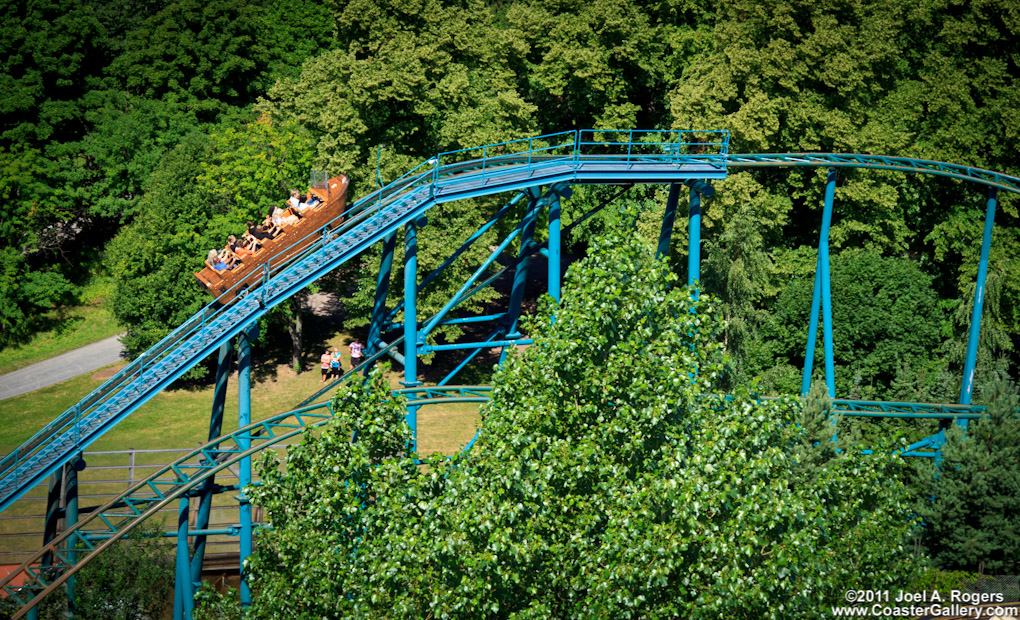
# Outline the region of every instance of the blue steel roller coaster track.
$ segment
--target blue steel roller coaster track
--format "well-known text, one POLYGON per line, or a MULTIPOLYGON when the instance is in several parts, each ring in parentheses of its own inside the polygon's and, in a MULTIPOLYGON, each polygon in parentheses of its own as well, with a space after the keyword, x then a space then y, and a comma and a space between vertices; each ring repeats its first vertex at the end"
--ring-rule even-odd
MULTIPOLYGON (((486 388, 418 388, 415 358, 422 353, 459 348, 479 350, 528 342, 516 332, 516 278, 530 255, 540 252, 549 257, 549 293, 559 299, 559 198, 569 196, 571 184, 672 184, 659 246, 669 242, 680 184, 688 184, 692 203, 690 282, 698 280, 698 216, 694 206, 712 194, 711 182, 725 179, 730 168, 809 167, 829 169, 812 312, 813 328, 821 311, 825 343, 826 383, 833 397, 831 310, 828 277, 828 233, 837 168, 879 169, 952 178, 988 187, 988 205, 968 359, 959 404, 888 403, 836 400, 836 410, 847 415, 955 419, 959 424, 981 415, 983 409, 970 404, 970 382, 980 320, 980 307, 998 190, 1020 194, 1020 179, 1006 174, 947 163, 888 156, 828 153, 730 154, 727 131, 582 130, 547 135, 439 154, 357 202, 344 216, 312 234, 316 241, 304 252, 278 264, 264 265, 261 281, 238 293, 236 303, 211 303, 0 461, 0 512, 32 488, 77 459, 85 448, 194 366, 218 350, 222 358, 232 338, 238 337, 244 370, 247 334, 258 318, 311 283, 383 240, 384 249, 369 342, 372 361, 388 353, 404 363, 410 427, 416 431, 416 410, 422 404, 456 400, 483 401, 486 388), (515 197, 469 239, 464 248, 482 235, 521 198, 530 199, 524 220, 440 312, 424 322, 416 321, 416 295, 443 267, 417 283, 416 230, 426 224, 425 213, 436 204, 515 191, 515 197), (483 274, 516 236, 521 242, 509 312, 498 316, 504 322, 482 343, 426 346, 424 338, 435 326, 477 319, 445 319, 445 314, 497 277, 483 274), (395 234, 405 230, 405 288, 403 301, 387 313, 385 305, 395 234), (531 240, 538 211, 549 209, 549 239, 543 247, 531 240), (387 345, 379 336, 386 329, 403 328, 404 337, 387 345), (406 309, 403 326, 391 322, 401 309, 406 309)), ((224 436, 174 463, 47 542, 34 561, 46 558, 45 568, 33 568, 31 559, 2 583, 5 591, 23 606, 18 618, 103 549, 174 498, 185 502, 211 481, 216 472, 237 461, 250 467, 250 456, 307 426, 325 423, 332 415, 324 404, 308 405, 321 392, 293 411, 250 425, 224 436), (28 580, 22 588, 9 586, 19 574, 28 580), (108 530, 98 535, 85 529, 94 525, 108 530)), ((935 455, 942 437, 934 436, 907 448, 910 455, 935 455)), ((810 381, 814 340, 806 348, 805 387, 810 381)), ((178 597, 179 617, 189 615, 190 605, 178 597)), ((463 246, 443 266, 458 257, 463 246)))

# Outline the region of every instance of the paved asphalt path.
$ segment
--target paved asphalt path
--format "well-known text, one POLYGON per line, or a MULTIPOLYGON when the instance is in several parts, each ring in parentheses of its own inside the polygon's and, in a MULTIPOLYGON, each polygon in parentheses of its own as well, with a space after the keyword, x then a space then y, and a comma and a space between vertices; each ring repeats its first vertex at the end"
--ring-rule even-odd
POLYGON ((6 374, 0 375, 0 400, 10 398, 61 382, 79 375, 93 371, 121 360, 123 348, 117 335, 6 374))

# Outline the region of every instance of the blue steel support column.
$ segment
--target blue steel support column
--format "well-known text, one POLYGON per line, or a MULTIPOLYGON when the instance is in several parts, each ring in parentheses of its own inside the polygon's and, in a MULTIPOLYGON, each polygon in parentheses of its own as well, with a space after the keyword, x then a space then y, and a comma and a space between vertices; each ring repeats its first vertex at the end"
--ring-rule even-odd
POLYGON ((188 529, 190 502, 189 497, 182 497, 179 501, 175 572, 175 591, 174 620, 190 620, 193 607, 193 591, 189 558, 188 529))
POLYGON ((367 355, 371 355, 379 349, 382 333, 382 324, 386 314, 386 303, 392 266, 396 238, 395 234, 389 234, 384 241, 378 276, 373 309, 367 342, 367 355))
MULTIPOLYGON (((63 478, 65 467, 51 474, 48 489, 46 514, 44 519, 43 546, 49 544, 56 535, 60 513, 61 499, 63 487, 63 478)), ((37 605, 27 612, 26 620, 39 620, 39 606, 37 605)), ((53 558, 51 553, 46 553, 42 558, 41 565, 46 566, 52 563, 53 558)))
POLYGON ((819 265, 816 259, 816 270, 814 281, 811 311, 805 353, 805 359, 802 378, 801 397, 806 396, 810 389, 811 380, 813 371, 813 361, 817 337, 818 317, 820 312, 821 300, 821 281, 819 275, 819 265))
POLYGON ((829 265, 829 235, 833 207, 834 193, 837 177, 837 169, 829 169, 824 199, 823 217, 819 244, 818 265, 821 278, 821 296, 826 385, 830 398, 835 398, 834 377, 834 361, 830 280, 829 265))
POLYGON ((561 299, 560 288, 561 264, 561 234, 560 215, 561 211, 559 199, 560 195, 554 189, 550 194, 549 221, 548 228, 549 232, 548 245, 548 292, 558 303, 561 299))
MULTIPOLYGON (((973 308, 968 339, 968 344, 963 375, 959 403, 964 404, 970 404, 971 400, 979 339, 982 314, 994 220, 997 204, 997 188, 989 188, 979 266, 977 277, 973 308)), ((966 429, 968 420, 962 419, 956 422, 961 426, 966 429)))
MULTIPOLYGON (((228 341, 219 348, 216 372, 216 380, 208 436, 209 441, 219 437, 222 433, 222 424, 225 407, 225 401, 232 360, 232 347, 228 341)), ((214 476, 210 476, 203 484, 200 490, 200 496, 195 525, 195 530, 206 530, 208 526, 215 483, 214 476)), ((193 552, 191 560, 191 582, 196 585, 201 579, 201 572, 207 540, 206 534, 194 536, 193 552)))
POLYGON ((689 193, 689 227, 688 250, 688 285, 692 290, 695 301, 699 298, 698 285, 700 281, 700 234, 701 212, 701 194, 692 187, 689 193))
MULTIPOLYGON (((515 332, 520 314, 521 305, 527 281, 530 261, 531 248, 538 214, 540 210, 540 197, 541 191, 539 187, 528 188, 530 199, 524 218, 518 261, 514 271, 514 278, 509 300, 507 313, 504 319, 502 334, 507 334, 515 332)), ((504 348, 501 353, 499 364, 502 364, 510 349, 504 348)))
MULTIPOLYGON (((250 500, 243 490, 251 483, 251 457, 245 457, 239 461, 239 484, 241 491, 239 497, 239 519, 240 525, 239 548, 240 554, 239 560, 241 573, 240 596, 241 605, 247 608, 251 602, 251 590, 246 578, 244 564, 252 551, 252 514, 250 500)), ((251 421, 250 390, 251 341, 257 339, 257 325, 252 325, 241 332, 238 337, 238 428, 249 425, 251 421)), ((238 439, 239 448, 244 451, 250 448, 250 435, 241 435, 238 439)))
MULTIPOLYGON (((417 255, 416 222, 409 222, 405 227, 404 304, 404 380, 402 384, 406 387, 415 387, 422 384, 417 380, 417 371, 418 333, 416 300, 417 294, 417 255)), ((412 450, 417 450, 417 406, 408 406, 406 420, 411 431, 412 437, 412 450)))
POLYGON ((665 210, 661 227, 656 255, 657 258, 663 258, 668 256, 670 243, 675 221, 676 209, 681 188, 681 184, 673 183, 670 187, 665 210))
MULTIPOLYGON (((80 455, 72 460, 66 468, 67 473, 64 480, 65 496, 65 529, 79 521, 78 483, 78 472, 84 470, 85 462, 80 455)), ((72 575, 66 582, 67 610, 69 616, 73 618, 76 612, 75 599, 76 576, 72 575)), ((71 551, 67 553, 68 561, 73 565, 77 560, 78 555, 77 551, 71 551)))
MULTIPOLYGON (((46 515, 45 515, 43 535, 43 546, 49 544, 56 535, 58 524, 60 518, 61 498, 63 494, 63 470, 59 470, 50 475, 48 491, 46 515)), ((48 552, 43 558, 42 565, 46 565, 52 563, 52 556, 48 552)), ((34 612, 37 616, 38 605, 30 610, 30 613, 34 612)))

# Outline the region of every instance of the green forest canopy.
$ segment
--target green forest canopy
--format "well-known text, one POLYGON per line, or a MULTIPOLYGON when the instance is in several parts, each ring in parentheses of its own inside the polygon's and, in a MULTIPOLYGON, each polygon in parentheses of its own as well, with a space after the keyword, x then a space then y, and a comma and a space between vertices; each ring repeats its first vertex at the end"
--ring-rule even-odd
MULTIPOLYGON (((200 0, 29 3, 4 0, 0 4, 0 187, 6 213, 0 224, 0 346, 14 346, 39 327, 48 308, 73 303, 81 286, 97 272, 117 278, 114 312, 127 328, 130 352, 142 350, 207 301, 190 279, 203 254, 248 217, 306 182, 309 168, 346 172, 360 194, 373 187, 377 153, 385 180, 438 152, 542 133, 588 127, 729 129, 733 152, 837 151, 912 156, 1020 173, 1015 145, 1020 133, 1020 20, 1007 0, 911 2, 901 0, 825 3, 782 0, 715 2, 608 0, 521 1, 355 0, 347 2, 200 0)), ((952 401, 957 396, 980 237, 982 190, 959 182, 862 170, 841 175, 832 232, 834 277, 850 279, 834 291, 837 314, 837 381, 842 396, 952 401), (891 315, 888 327, 862 326, 860 318, 891 315)), ((720 299, 734 384, 760 375, 766 391, 788 391, 795 385, 805 339, 804 298, 812 275, 822 184, 814 169, 733 173, 704 207, 704 288, 720 299)), ((989 276, 979 371, 1016 370, 1020 337, 1020 246, 1017 199, 1001 196, 989 276)), ((422 269, 437 265, 459 239, 493 210, 490 202, 468 201, 436 208, 423 232, 422 269)), ((371 304, 374 258, 322 284, 344 294, 352 326, 365 321, 371 304)), ((629 192, 620 205, 645 213, 637 229, 650 236, 665 196, 657 187, 629 192)), ((421 300, 428 314, 478 261, 484 239, 421 300)), ((589 209, 606 192, 582 187, 565 207, 567 216, 589 209)), ((585 226, 589 239, 618 215, 611 210, 585 226)), ((676 240, 670 263, 683 270, 683 233, 676 240)), ((438 337, 457 337, 454 325, 438 337)))

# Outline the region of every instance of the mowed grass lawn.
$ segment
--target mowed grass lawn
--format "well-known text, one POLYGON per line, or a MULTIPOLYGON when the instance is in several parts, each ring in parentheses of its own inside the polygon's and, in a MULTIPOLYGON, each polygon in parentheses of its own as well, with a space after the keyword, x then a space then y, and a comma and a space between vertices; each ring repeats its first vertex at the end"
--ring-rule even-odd
POLYGON ((109 307, 109 300, 113 292, 113 281, 108 279, 97 278, 84 289, 81 296, 82 305, 50 311, 45 318, 54 323, 54 327, 36 333, 24 343, 0 349, 0 374, 4 374, 118 334, 124 330, 116 321, 109 307))
MULTIPOLYGON (((89 447, 86 451, 178 449, 192 449, 207 440, 213 389, 212 385, 199 388, 167 390, 153 398, 89 447)), ((48 422, 96 388, 122 365, 116 365, 25 395, 0 401, 0 454, 6 455, 44 426, 48 422)), ((287 366, 275 365, 271 368, 260 367, 254 372, 251 398, 252 420, 256 421, 290 410, 321 387, 319 368, 297 374, 287 366)), ((474 403, 423 406, 418 413, 419 449, 422 454, 454 454, 473 437, 479 422, 479 406, 474 403)), ((125 455, 91 455, 86 458, 88 466, 80 476, 82 494, 116 494, 127 488, 126 483, 96 484, 102 480, 124 480, 128 475, 126 469, 104 470, 94 468, 112 465, 123 466, 127 460, 125 455)), ((23 553, 39 548, 40 539, 28 533, 41 531, 42 518, 2 520, 0 526, 0 554, 23 553)), ((40 515, 45 511, 45 485, 40 485, 4 513, 6 517, 40 515)), ((223 426, 223 434, 237 428, 237 372, 231 374, 223 426)), ((216 498, 216 505, 231 506, 230 510, 214 511, 213 524, 236 522, 236 503, 228 493, 216 498)), ((166 464, 184 453, 138 455, 137 465, 166 464)), ((226 551, 236 545, 236 539, 222 536, 216 546, 226 551)), ((400 373, 391 370, 387 377, 394 388, 399 388, 400 373)), ((102 504, 107 498, 82 498, 82 506, 102 504)), ((136 480, 152 473, 156 469, 138 467, 136 480)), ((330 345, 346 342, 344 337, 338 335, 330 345)), ((349 361, 345 356, 344 367, 349 369, 349 361)))
MULTIPOLYGON (((158 394, 88 448, 93 451, 134 449, 138 450, 194 447, 207 440, 213 389, 212 385, 195 389, 171 389, 158 394)), ((30 437, 51 420, 101 384, 103 375, 110 375, 117 365, 90 375, 85 375, 22 396, 0 401, 0 453, 7 454, 30 437)), ((470 440, 476 430, 479 417, 477 403, 424 406, 419 412, 419 443, 422 454, 452 454, 470 440)), ((286 366, 278 366, 260 380, 253 382, 251 397, 252 421, 258 421, 289 410, 321 387, 319 370, 315 369, 298 374, 286 366)), ((225 433, 237 428, 237 372, 230 377, 223 427, 225 433)), ((390 370, 389 381, 395 389, 399 387, 399 374, 390 370)))

